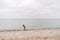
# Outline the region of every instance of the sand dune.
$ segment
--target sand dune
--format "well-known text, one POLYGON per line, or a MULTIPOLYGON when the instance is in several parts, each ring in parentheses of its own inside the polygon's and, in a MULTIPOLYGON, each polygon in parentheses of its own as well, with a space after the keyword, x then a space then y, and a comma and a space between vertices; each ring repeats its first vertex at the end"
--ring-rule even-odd
POLYGON ((60 29, 43 29, 45 30, 42 29, 40 30, 34 30, 22 31, 23 30, 18 31, 14 30, 16 31, 11 30, 13 31, 0 31, 0 40, 60 40, 60 29))

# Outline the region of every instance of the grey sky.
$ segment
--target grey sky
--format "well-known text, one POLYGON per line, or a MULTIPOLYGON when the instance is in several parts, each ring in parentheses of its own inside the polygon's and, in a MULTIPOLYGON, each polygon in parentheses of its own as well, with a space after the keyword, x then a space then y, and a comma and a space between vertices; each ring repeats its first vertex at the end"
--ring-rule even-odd
POLYGON ((60 18, 60 0, 0 0, 0 18, 60 18))

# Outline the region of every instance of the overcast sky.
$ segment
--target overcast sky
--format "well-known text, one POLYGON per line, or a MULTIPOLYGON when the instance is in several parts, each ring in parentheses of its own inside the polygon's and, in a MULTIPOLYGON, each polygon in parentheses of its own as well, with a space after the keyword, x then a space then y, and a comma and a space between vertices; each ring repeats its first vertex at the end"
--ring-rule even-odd
POLYGON ((60 0, 0 0, 0 18, 60 18, 60 0))

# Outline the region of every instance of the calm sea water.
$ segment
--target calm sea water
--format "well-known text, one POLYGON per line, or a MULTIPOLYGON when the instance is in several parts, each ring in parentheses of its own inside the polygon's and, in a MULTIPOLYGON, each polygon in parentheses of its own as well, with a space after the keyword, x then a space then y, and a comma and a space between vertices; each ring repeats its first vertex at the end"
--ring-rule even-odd
POLYGON ((23 26, 21 25, 25 24, 26 28, 29 29, 34 29, 47 28, 51 28, 60 27, 60 19, 0 19, 0 30, 6 30, 10 29, 8 30, 13 29, 23 29, 23 26))

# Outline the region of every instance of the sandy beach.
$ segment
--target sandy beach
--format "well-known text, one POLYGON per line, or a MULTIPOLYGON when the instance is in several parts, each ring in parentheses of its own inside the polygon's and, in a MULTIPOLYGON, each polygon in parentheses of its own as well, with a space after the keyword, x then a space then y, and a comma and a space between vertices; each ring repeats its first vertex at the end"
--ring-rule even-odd
POLYGON ((25 30, 27 31, 19 30, 12 30, 0 31, 0 40, 60 40, 60 29, 40 29, 38 30, 25 30))

